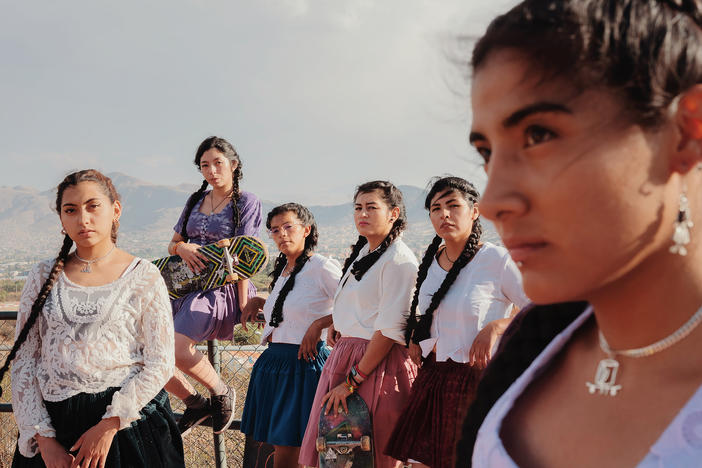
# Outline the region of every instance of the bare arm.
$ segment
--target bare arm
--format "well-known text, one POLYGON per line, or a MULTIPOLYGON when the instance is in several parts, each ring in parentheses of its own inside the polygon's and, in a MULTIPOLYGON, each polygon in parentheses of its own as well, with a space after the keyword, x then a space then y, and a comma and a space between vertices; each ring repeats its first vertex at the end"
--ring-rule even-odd
POLYGON ((204 269, 204 262, 208 259, 198 251, 200 245, 186 242, 184 238, 179 233, 175 233, 168 245, 168 252, 172 255, 179 255, 193 272, 197 273, 203 269, 204 269))

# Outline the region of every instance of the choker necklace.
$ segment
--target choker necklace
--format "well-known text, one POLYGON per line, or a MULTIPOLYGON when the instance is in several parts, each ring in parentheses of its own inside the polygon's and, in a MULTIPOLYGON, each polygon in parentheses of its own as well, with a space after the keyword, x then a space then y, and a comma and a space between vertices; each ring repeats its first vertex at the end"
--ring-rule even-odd
POLYGON ((225 200, 231 199, 231 192, 225 197, 215 206, 214 205, 214 192, 210 192, 211 202, 211 210, 209 216, 213 215, 216 209, 220 207, 225 200))
POLYGON ((620 365, 616 358, 617 355, 634 358, 646 357, 655 354, 668 348, 687 337, 702 320, 702 307, 700 307, 695 314, 691 316, 689 320, 678 329, 668 336, 650 345, 639 348, 623 350, 612 350, 601 331, 598 331, 600 348, 609 356, 601 360, 598 365, 594 383, 586 382, 589 393, 593 394, 597 391, 603 395, 615 396, 620 391, 622 386, 616 384, 616 378, 618 369, 620 365))
POLYGON ((90 265, 109 256, 115 248, 117 244, 113 244, 113 247, 104 255, 95 259, 87 260, 82 258, 78 255, 77 251, 78 250, 74 251, 74 255, 77 259, 85 264, 85 265, 80 271, 84 273, 91 273, 91 269, 90 265))

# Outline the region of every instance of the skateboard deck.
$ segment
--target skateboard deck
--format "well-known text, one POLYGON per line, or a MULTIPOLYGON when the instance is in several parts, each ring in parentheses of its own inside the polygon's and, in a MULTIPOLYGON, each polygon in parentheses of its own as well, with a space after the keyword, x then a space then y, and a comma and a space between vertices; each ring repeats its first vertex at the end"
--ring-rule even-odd
POLYGON ((205 262, 205 269, 195 274, 177 254, 152 261, 160 270, 172 300, 193 292, 204 291, 220 287, 228 283, 249 278, 265 267, 268 259, 268 253, 264 244, 255 237, 247 236, 238 236, 203 246, 198 250, 209 260, 205 262))
POLYGON ((374 458, 372 441, 372 428, 371 419, 367 405, 357 393, 353 393, 346 400, 349 411, 346 415, 340 407, 341 412, 325 415, 326 405, 320 414, 318 436, 316 444, 319 455, 319 468, 374 468, 374 458))

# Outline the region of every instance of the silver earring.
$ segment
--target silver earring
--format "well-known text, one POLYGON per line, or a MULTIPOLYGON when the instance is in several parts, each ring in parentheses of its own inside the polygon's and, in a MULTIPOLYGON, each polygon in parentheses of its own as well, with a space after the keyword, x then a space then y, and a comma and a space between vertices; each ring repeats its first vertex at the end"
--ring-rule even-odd
POLYGON ((686 184, 683 183, 679 201, 679 210, 677 218, 674 224, 673 245, 668 249, 671 253, 683 256, 687 255, 687 250, 685 246, 690 243, 690 230, 694 225, 691 219, 691 215, 689 207, 688 199, 686 194, 687 190, 686 184))
POLYGON ((66 235, 67 233, 64 228, 63 230, 62 228, 61 233, 62 235, 66 235))

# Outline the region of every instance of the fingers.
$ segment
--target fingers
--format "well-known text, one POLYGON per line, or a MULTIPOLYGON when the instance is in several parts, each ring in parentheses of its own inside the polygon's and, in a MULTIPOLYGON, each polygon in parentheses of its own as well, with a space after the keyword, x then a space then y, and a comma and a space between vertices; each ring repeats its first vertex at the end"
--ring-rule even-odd
POLYGON ((347 403, 346 398, 340 398, 340 400, 344 409, 345 414, 347 414, 349 413, 347 403))
MULTIPOLYGON (((331 392, 329 392, 322 398, 320 407, 323 408, 324 408, 325 404, 329 399, 331 395, 331 392)), ((329 414, 328 413, 329 408, 326 408, 325 413, 325 414, 329 414)))

